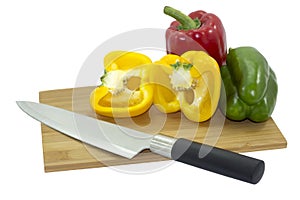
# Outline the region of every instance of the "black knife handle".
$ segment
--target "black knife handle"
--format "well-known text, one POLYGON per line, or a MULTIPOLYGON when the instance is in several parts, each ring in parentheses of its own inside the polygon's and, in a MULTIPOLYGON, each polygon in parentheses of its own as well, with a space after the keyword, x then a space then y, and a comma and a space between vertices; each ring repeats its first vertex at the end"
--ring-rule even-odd
POLYGON ((171 159, 187 164, 200 168, 223 175, 243 181, 250 183, 255 184, 259 182, 263 175, 265 166, 264 161, 260 160, 236 153, 215 147, 190 141, 186 139, 180 139, 182 138, 176 140, 172 147, 171 154, 171 159))

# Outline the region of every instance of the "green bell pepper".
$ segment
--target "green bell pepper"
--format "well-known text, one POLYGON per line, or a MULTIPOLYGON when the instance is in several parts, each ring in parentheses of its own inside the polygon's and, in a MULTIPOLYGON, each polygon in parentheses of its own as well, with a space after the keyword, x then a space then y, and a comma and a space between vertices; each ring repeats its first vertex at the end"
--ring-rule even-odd
POLYGON ((223 80, 223 88, 221 98, 226 98, 226 106, 220 106, 228 119, 239 121, 246 119, 256 122, 261 122, 269 119, 275 107, 278 89, 277 82, 275 74, 268 64, 267 60, 265 58, 259 51, 252 47, 239 47, 235 49, 230 49, 226 59, 226 65, 221 67, 221 76, 223 80))

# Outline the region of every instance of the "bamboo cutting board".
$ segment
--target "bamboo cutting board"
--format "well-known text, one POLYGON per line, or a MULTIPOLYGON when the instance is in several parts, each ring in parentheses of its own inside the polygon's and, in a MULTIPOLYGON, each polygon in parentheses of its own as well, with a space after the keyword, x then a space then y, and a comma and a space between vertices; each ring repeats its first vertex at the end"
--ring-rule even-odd
MULTIPOLYGON (((59 107, 110 122, 144 131, 150 133, 159 133, 175 137, 182 137, 237 152, 244 152, 273 149, 284 148, 287 146, 286 140, 272 119, 262 123, 254 123, 247 120, 242 122, 235 122, 225 119, 219 110, 212 119, 203 123, 196 123, 189 121, 178 112, 173 114, 166 115, 158 112, 153 105, 148 112, 138 117, 122 119, 115 119, 95 115, 89 104, 89 96, 94 87, 84 87, 80 88, 60 89, 59 90, 43 91, 39 93, 39 102, 59 107)), ((44 161, 45 172, 68 170, 119 165, 148 162, 161 161, 167 159, 146 150, 130 160, 90 146, 62 134, 42 124, 41 126, 44 161)))

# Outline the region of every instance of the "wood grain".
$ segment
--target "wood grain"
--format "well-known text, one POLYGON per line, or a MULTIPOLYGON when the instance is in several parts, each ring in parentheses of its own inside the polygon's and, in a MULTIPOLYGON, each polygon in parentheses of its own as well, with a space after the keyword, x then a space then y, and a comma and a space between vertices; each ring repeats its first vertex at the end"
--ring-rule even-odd
MULTIPOLYGON (((148 112, 138 117, 121 119, 115 119, 96 115, 90 107, 89 102, 89 96, 94 87, 83 87, 81 88, 59 89, 60 90, 43 91, 39 93, 40 102, 69 110, 92 117, 129 127, 150 133, 159 133, 175 137, 182 137, 237 152, 244 152, 284 148, 288 145, 286 140, 272 119, 262 123, 254 123, 248 120, 241 122, 235 122, 225 119, 219 110, 210 121, 202 123, 195 123, 188 120, 179 112, 166 115, 158 112, 153 105, 148 112)), ((129 164, 167 160, 167 159, 146 150, 130 160, 96 148, 84 144, 60 133, 42 124, 41 127, 44 158, 44 166, 46 172, 67 170, 89 168, 129 164)))

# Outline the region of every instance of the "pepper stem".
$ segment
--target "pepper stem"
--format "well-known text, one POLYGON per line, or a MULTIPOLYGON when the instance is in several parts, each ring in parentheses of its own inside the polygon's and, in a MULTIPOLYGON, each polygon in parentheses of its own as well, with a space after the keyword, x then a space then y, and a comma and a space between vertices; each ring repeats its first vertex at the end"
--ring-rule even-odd
POLYGON ((176 61, 176 63, 169 65, 172 67, 176 70, 178 70, 181 66, 184 70, 188 70, 187 71, 191 69, 193 65, 189 63, 181 63, 180 61, 176 61))
POLYGON ((170 16, 176 19, 182 25, 178 26, 178 30, 187 30, 196 29, 200 27, 200 23, 199 19, 193 19, 190 17, 184 14, 180 11, 168 6, 165 6, 164 8, 164 12, 165 14, 170 16))

